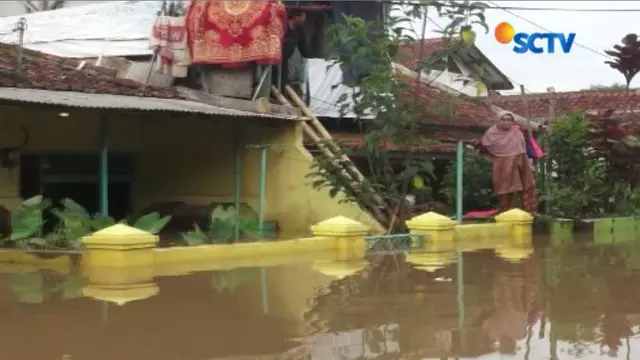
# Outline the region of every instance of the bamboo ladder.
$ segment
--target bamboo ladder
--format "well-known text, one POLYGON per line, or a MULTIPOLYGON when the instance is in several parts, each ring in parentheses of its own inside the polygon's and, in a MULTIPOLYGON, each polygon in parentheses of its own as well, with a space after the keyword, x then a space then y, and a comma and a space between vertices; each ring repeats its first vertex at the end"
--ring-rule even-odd
MULTIPOLYGON (((358 169, 350 158, 345 154, 341 150, 332 140, 335 140, 323 125, 306 105, 294 90, 289 85, 285 85, 285 90, 292 100, 300 109, 304 115, 310 118, 310 122, 303 122, 302 127, 303 131, 324 154, 330 159, 334 160, 337 165, 341 170, 343 175, 349 182, 344 184, 348 191, 355 195, 358 193, 358 183, 362 185, 366 183, 366 179, 358 169)), ((358 204, 380 221, 387 221, 388 217, 382 210, 388 208, 380 195, 376 193, 373 197, 373 204, 358 204)), ((272 88, 272 92, 277 99, 284 105, 289 106, 293 106, 274 85, 272 88)))

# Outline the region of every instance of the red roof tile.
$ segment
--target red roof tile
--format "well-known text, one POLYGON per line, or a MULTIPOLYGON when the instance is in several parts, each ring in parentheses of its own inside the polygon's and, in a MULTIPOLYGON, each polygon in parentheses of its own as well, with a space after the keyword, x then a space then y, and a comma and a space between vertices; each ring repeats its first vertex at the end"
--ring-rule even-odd
MULTIPOLYGON (((426 84, 421 84, 418 97, 423 109, 423 123, 435 125, 446 125, 466 127, 489 127, 496 123, 496 116, 484 99, 478 98, 471 99, 462 95, 453 94, 426 84)), ((408 95, 413 97, 414 91, 412 90, 418 84, 415 80, 404 77, 405 80, 410 83, 411 87, 408 95)))
POLYGON ((556 116, 561 116, 576 110, 595 111, 602 112, 610 109, 619 110, 640 110, 640 90, 632 90, 627 93, 625 90, 585 90, 580 91, 549 93, 542 93, 522 95, 500 96, 493 96, 488 100, 493 104, 522 116, 529 116, 532 120, 541 119, 548 119, 550 112, 550 100, 555 99, 555 112, 556 116))
POLYGON ((184 99, 174 89, 155 87, 127 79, 116 78, 117 71, 102 67, 92 65, 88 63, 80 70, 76 70, 80 61, 73 59, 60 57, 26 49, 22 49, 22 72, 15 71, 19 52, 17 46, 0 43, 0 87, 12 87, 32 89, 39 89, 57 91, 72 91, 99 94, 105 94, 178 99, 184 99))
MULTIPOLYGON (((412 70, 416 69, 420 60, 420 46, 421 42, 419 40, 407 45, 405 45, 400 47, 398 56, 395 60, 401 64, 412 70)), ((427 58, 435 53, 447 49, 443 38, 428 38, 421 41, 424 45, 423 53, 423 57, 427 58)))
MULTIPOLYGON (((483 134, 469 131, 462 131, 452 130, 446 131, 430 131, 427 138, 434 140, 425 142, 419 149, 423 151, 448 153, 455 152, 456 148, 456 143, 458 140, 469 141, 480 138, 483 134)), ((364 135, 360 133, 336 132, 330 132, 333 138, 347 148, 357 150, 364 148, 364 135)), ((383 145, 386 150, 402 150, 393 144, 387 143, 383 145)), ((305 139, 305 145, 309 146, 313 146, 311 139, 305 139)))

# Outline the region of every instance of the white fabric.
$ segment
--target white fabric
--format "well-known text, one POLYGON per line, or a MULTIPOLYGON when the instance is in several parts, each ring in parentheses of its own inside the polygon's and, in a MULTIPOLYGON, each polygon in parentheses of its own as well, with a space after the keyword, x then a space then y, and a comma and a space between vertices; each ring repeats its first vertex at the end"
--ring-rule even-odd
POLYGON ((150 48, 154 49, 158 54, 158 58, 156 62, 156 70, 164 74, 182 78, 186 77, 191 60, 187 39, 185 25, 186 17, 160 16, 152 29, 150 37, 150 48))

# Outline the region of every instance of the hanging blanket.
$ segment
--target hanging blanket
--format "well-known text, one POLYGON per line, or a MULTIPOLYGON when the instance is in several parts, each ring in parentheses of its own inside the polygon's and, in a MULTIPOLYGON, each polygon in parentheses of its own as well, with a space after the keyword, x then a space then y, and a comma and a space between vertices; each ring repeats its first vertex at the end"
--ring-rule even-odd
POLYGON ((252 62, 273 65, 281 62, 282 44, 285 30, 286 14, 284 6, 279 0, 249 1, 208 1, 201 0, 193 2, 189 9, 186 26, 193 63, 210 64, 222 64, 228 66, 237 66, 252 62))

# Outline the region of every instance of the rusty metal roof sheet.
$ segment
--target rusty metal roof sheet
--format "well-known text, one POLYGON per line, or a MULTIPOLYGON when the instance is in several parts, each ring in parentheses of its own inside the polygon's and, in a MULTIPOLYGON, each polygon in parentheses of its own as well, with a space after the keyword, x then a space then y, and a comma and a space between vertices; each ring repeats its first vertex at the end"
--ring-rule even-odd
POLYGON ((265 118, 294 121, 307 119, 299 116, 279 114, 269 114, 236 110, 187 100, 173 99, 106 94, 97 94, 69 91, 53 91, 47 90, 0 87, 0 100, 12 101, 22 103, 30 103, 81 108, 100 109, 148 111, 159 111, 228 116, 265 118))

